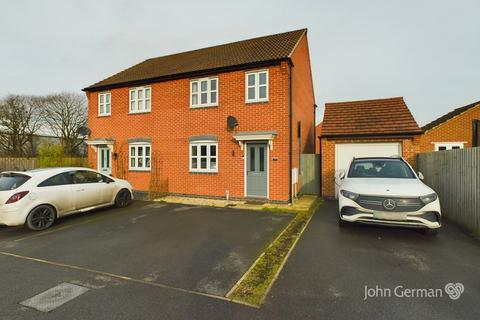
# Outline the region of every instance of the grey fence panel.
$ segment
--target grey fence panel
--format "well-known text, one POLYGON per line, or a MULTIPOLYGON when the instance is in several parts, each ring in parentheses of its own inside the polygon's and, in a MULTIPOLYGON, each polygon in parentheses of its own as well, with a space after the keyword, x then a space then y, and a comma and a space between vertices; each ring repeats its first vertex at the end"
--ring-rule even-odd
POLYGON ((300 194, 309 194, 316 195, 320 194, 320 156, 316 154, 301 154, 301 173, 299 181, 300 183, 300 194))
POLYGON ((425 177, 425 183, 434 189, 439 196, 442 210, 442 215, 448 219, 464 227, 476 235, 480 237, 480 147, 457 150, 444 151, 429 153, 417 154, 418 168, 425 177))

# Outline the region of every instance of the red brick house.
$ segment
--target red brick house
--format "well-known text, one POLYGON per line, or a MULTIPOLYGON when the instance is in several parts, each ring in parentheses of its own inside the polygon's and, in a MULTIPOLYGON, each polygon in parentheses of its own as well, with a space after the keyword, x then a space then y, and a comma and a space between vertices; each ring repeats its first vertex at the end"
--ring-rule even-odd
POLYGON ((427 152, 456 149, 480 146, 480 101, 458 108, 423 126, 424 133, 420 140, 420 152, 427 152))
POLYGON ((336 180, 339 172, 347 170, 349 164, 353 157, 379 156, 401 156, 415 166, 415 155, 418 151, 418 141, 422 132, 401 96, 395 98, 357 101, 326 103, 320 138, 321 142, 321 156, 322 196, 328 198, 336 197, 336 180))
POLYGON ((89 103, 89 160, 92 166, 106 173, 128 179, 137 191, 156 191, 177 195, 226 198, 258 198, 270 201, 289 202, 298 188, 298 170, 300 153, 314 153, 314 96, 306 29, 252 39, 150 59, 85 88, 89 103))

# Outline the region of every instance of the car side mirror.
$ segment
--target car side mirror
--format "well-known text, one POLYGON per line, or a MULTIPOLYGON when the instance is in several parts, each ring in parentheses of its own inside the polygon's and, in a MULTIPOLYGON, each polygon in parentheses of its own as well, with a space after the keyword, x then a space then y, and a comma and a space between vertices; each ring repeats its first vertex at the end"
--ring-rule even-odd
POLYGON ((421 172, 418 172, 418 177, 420 180, 424 180, 425 179, 424 176, 421 172))
POLYGON ((345 177, 345 172, 340 172, 339 177, 340 179, 344 179, 345 177))

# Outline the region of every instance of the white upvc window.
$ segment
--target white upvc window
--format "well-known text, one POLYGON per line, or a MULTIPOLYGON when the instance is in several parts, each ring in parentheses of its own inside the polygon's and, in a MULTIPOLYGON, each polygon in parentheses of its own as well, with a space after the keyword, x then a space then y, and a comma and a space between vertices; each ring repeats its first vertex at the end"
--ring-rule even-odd
POLYGON ((129 170, 138 171, 150 171, 151 165, 151 144, 139 143, 137 144, 129 144, 129 170))
POLYGON ((129 93, 130 95, 129 100, 130 102, 129 107, 130 113, 142 113, 151 111, 151 87, 137 87, 135 88, 130 88, 129 93))
POLYGON ((435 147, 435 151, 453 150, 458 149, 463 149, 464 147, 464 143, 466 142, 434 142, 435 147))
POLYGON ((190 142, 190 172, 218 172, 218 142, 190 142))
POLYGON ((190 108, 203 107, 209 107, 218 105, 218 77, 212 77, 210 78, 195 79, 190 81, 190 108))
POLYGON ((101 116, 107 116, 111 114, 111 93, 109 92, 103 92, 98 94, 98 115, 101 116))
POLYGON ((246 90, 245 95, 246 99, 246 103, 259 102, 263 102, 268 101, 269 94, 268 77, 268 70, 259 70, 261 71, 246 72, 245 83, 245 88, 246 90))

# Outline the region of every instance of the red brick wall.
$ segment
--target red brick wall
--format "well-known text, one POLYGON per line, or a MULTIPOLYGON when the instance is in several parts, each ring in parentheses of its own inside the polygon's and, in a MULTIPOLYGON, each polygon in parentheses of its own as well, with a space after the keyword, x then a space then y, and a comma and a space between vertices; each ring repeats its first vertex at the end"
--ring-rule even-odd
POLYGON ((321 123, 317 125, 315 130, 316 130, 315 138, 316 140, 315 149, 316 147, 315 153, 317 154, 321 154, 321 142, 319 136, 320 138, 322 127, 322 123, 321 123))
MULTIPOLYGON (((112 115, 107 117, 98 117, 97 113, 98 93, 89 93, 89 127, 92 131, 90 139, 109 137, 116 139, 113 152, 128 158, 128 138, 141 137, 151 137, 153 156, 160 160, 160 179, 168 184, 168 192, 209 196, 225 196, 228 189, 231 197, 244 197, 244 163, 243 152, 233 137, 234 132, 226 130, 226 118, 230 115, 235 116, 239 124, 236 131, 276 130, 279 134, 273 141, 273 148, 269 156, 269 174, 270 200, 289 201, 289 128, 288 124, 289 114, 289 67, 285 61, 281 65, 269 66, 269 103, 245 104, 245 71, 237 71, 218 74, 218 107, 199 109, 189 109, 189 87, 190 79, 184 79, 152 83, 151 112, 144 114, 129 114, 129 88, 111 89, 112 115), (189 173, 189 146, 188 137, 198 135, 217 135, 219 139, 218 146, 218 174, 189 173), (272 162, 273 156, 279 159, 272 162)), ((136 190, 149 190, 151 172, 127 172, 127 177, 136 190)), ((97 168, 97 153, 89 146, 89 160, 93 166, 97 168)), ((119 160, 112 160, 113 176, 123 176, 117 169, 119 160)))
POLYGON ((379 142, 398 142, 402 143, 402 157, 406 160, 415 168, 415 155, 418 151, 418 143, 420 137, 416 136, 413 138, 399 138, 363 139, 335 139, 321 138, 321 150, 322 154, 321 158, 322 164, 322 197, 333 197, 335 194, 335 143, 356 143, 379 142))
POLYGON ((420 152, 430 152, 435 151, 435 147, 434 142, 465 142, 464 147, 472 147, 472 120, 476 119, 480 119, 480 104, 459 115, 452 118, 432 129, 425 132, 421 138, 420 143, 420 152))
MULTIPOLYGON (((314 153, 314 141, 315 137, 314 116, 314 105, 315 103, 311 70, 307 36, 305 35, 299 42, 292 56, 293 69, 292 86, 293 90, 292 99, 293 110, 292 119, 293 124, 292 129, 292 164, 293 168, 299 168, 299 153, 314 153), (300 146, 298 139, 298 124, 300 121, 301 137, 300 146)), ((297 194, 299 191, 299 183, 296 187, 297 194)))

